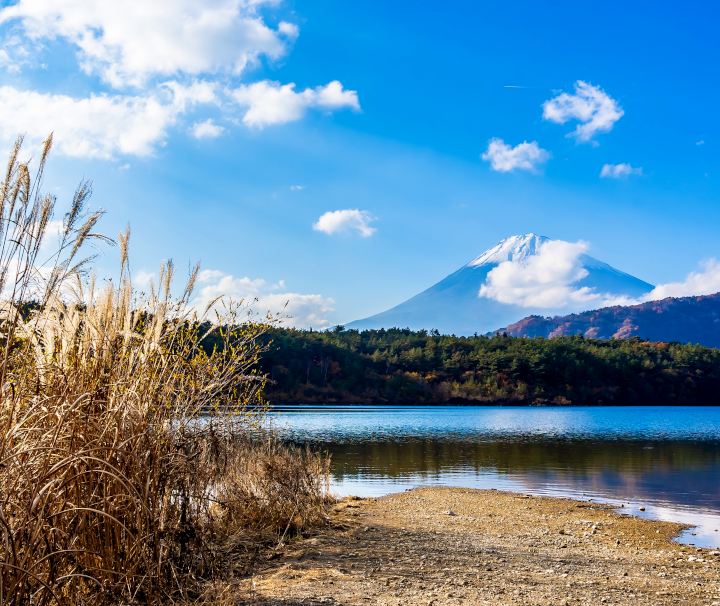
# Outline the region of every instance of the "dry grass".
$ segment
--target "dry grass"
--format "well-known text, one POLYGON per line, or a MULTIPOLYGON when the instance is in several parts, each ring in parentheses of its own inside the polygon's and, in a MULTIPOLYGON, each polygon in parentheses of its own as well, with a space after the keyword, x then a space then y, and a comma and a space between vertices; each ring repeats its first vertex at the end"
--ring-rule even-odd
POLYGON ((19 161, 20 141, 14 148, 0 193, 0 287, 2 296, 0 381, 0 604, 167 603, 200 597, 206 584, 241 570, 260 541, 299 531, 324 519, 328 462, 308 452, 289 450, 270 438, 256 439, 265 378, 256 370, 263 324, 248 322, 243 307, 231 307, 211 323, 203 322, 190 304, 197 269, 180 295, 173 297, 173 265, 162 267, 158 287, 140 298, 133 289, 127 253, 129 233, 120 236, 120 280, 98 288, 85 272, 92 259, 81 257, 88 243, 102 237, 93 233, 100 213, 86 213, 87 183, 78 189, 56 245, 47 256, 45 240, 56 200, 38 193, 39 182, 50 147, 48 139, 33 180, 26 164, 19 161), (208 349, 210 338, 222 346, 208 349))

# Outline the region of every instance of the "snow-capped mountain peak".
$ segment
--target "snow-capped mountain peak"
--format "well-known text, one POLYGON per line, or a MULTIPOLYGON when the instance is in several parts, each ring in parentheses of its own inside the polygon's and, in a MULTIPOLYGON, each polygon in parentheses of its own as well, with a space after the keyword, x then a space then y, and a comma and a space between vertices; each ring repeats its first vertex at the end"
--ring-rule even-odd
POLYGON ((528 233, 523 235, 516 235, 510 236, 502 240, 495 246, 487 250, 467 264, 468 267, 476 267, 486 265, 495 265, 505 261, 520 261, 537 254, 542 244, 549 241, 549 238, 532 233, 528 233))
MULTIPOLYGON (((372 316, 348 324, 348 328, 388 328, 437 329, 444 333, 462 335, 487 333, 509 325, 531 314, 542 315, 558 315, 558 306, 531 307, 513 302, 506 302, 496 297, 480 296, 480 289, 487 285, 488 276, 499 264, 509 260, 523 262, 539 254, 543 245, 555 241, 533 233, 510 236, 432 286, 392 308, 372 316)), ((576 260, 579 264, 578 271, 573 274, 572 291, 579 291, 585 294, 600 293, 606 296, 636 298, 652 291, 653 285, 629 275, 583 253, 576 260)), ((595 299, 589 297, 579 302, 577 311, 594 308, 592 303, 605 301, 602 296, 595 299)))

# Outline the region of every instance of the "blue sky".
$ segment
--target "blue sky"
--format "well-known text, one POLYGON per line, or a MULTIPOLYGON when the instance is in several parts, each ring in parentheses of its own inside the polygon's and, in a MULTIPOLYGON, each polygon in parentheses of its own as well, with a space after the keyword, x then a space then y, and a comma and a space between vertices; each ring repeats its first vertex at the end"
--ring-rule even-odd
MULTIPOLYGON (((701 272, 693 284, 717 278, 702 274, 701 261, 720 256, 720 195, 718 110, 720 47, 715 31, 720 9, 709 2, 608 2, 583 9, 575 2, 336 2, 326 1, 242 2, 235 0, 128 2, 121 12, 98 0, 1 2, 0 134, 6 148, 17 132, 26 132, 29 146, 48 130, 56 130, 56 151, 45 184, 66 199, 81 177, 94 180, 94 204, 107 209, 103 229, 112 234, 131 223, 134 271, 140 280, 170 256, 181 268, 198 259, 207 270, 204 293, 256 297, 273 309, 287 299, 300 324, 319 326, 348 321, 385 309, 435 282, 507 235, 532 231, 557 239, 588 242, 590 254, 652 283, 683 282, 690 272, 701 272), (360 211, 324 217, 327 211, 360 211), (580 117, 583 107, 597 119, 580 117)), ((106 253, 100 264, 109 271, 114 255, 106 253)))

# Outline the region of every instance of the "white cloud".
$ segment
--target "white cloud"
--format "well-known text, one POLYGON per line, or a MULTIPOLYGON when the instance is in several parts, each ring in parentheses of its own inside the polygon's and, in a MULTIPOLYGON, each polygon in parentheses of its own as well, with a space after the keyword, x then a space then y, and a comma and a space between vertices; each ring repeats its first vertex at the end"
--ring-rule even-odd
POLYGON ((621 163, 617 164, 604 164, 599 175, 604 178, 611 178, 618 179, 625 178, 632 175, 636 175, 641 176, 643 172, 641 167, 634 167, 628 163, 621 163))
POLYGON ((211 119, 208 119, 203 121, 194 123, 191 130, 193 136, 197 139, 209 139, 219 137, 225 130, 222 126, 218 125, 211 119))
POLYGON ((164 142, 169 127, 176 123, 178 116, 204 97, 198 93, 198 88, 194 85, 186 87, 174 83, 172 87, 164 87, 155 94, 145 96, 106 95, 102 94, 81 98, 58 94, 48 94, 15 88, 11 86, 0 86, 0 139, 13 140, 20 133, 24 133, 31 141, 39 141, 54 131, 54 142, 60 152, 69 156, 109 159, 121 154, 127 155, 146 156, 152 154, 156 147, 164 142))
POLYGON ((683 281, 657 285, 644 300, 657 300, 669 297, 678 297, 704 295, 720 292, 720 261, 714 258, 704 261, 701 265, 701 271, 695 272, 691 272, 683 281))
POLYGON ((616 101, 600 88, 580 80, 575 83, 575 95, 564 92, 547 101, 543 105, 543 118, 556 123, 563 124, 574 119, 580 123, 570 135, 575 137, 578 141, 585 142, 591 141, 597 133, 610 131, 618 120, 623 116, 624 112, 616 101))
POLYGON ((141 85, 154 76, 175 77, 179 75, 220 74, 239 74, 262 55, 274 59, 286 54, 288 42, 297 38, 298 28, 293 24, 282 21, 276 30, 266 24, 259 10, 264 6, 276 4, 274 0, 152 0, 126 0, 122 2, 110 2, 106 0, 21 0, 0 11, 0 23, 9 22, 17 24, 31 40, 64 38, 76 48, 80 65, 88 73, 98 74, 114 87, 141 85))
POLYGON ((344 89, 340 82, 333 81, 324 86, 309 88, 296 92, 294 83, 286 84, 266 80, 241 86, 231 92, 233 99, 246 110, 241 121, 248 126, 259 128, 271 125, 288 123, 303 118, 309 108, 331 110, 347 108, 359 111, 360 107, 357 92, 344 89))
MULTIPOLYGON (((171 81, 163 83, 147 95, 97 94, 81 98, 58 94, 50 94, 0 85, 0 139, 11 141, 20 133, 25 134, 33 143, 42 140, 52 131, 55 135, 54 140, 59 153, 74 157, 110 159, 119 155, 148 156, 164 143, 170 128, 178 123, 180 118, 191 111, 199 104, 223 105, 214 82, 196 81, 187 84, 171 81)), ((248 125, 257 127, 300 119, 309 107, 332 109, 346 105, 355 109, 359 108, 356 92, 343 90, 339 82, 297 93, 292 90, 294 85, 272 85, 269 98, 262 94, 268 85, 265 81, 246 87, 249 105, 243 121, 248 125), (273 98, 275 87, 289 92, 290 101, 287 105, 283 99, 273 98)), ((188 130, 197 139, 217 137, 226 130, 210 118, 193 124, 188 130)), ((235 98, 244 96, 236 91, 232 94, 235 98)), ((283 91, 280 97, 284 97, 289 93, 283 91)))
POLYGON ((208 104, 218 102, 217 91, 217 85, 213 82, 202 80, 194 80, 188 84, 184 84, 177 81, 166 81, 162 83, 159 88, 161 93, 171 93, 172 104, 177 111, 184 111, 198 104, 208 104))
MULTIPOLYGON (((4 25, 0 58, 0 69, 16 72, 30 64, 40 67, 45 59, 51 60, 46 43, 63 43, 75 52, 80 73, 94 78, 83 88, 98 91, 89 96, 4 87, 0 120, 0 137, 11 138, 24 131, 31 138, 42 138, 54 130, 60 153, 77 157, 112 158, 118 155, 149 155, 165 141, 170 127, 178 125, 195 138, 217 137, 225 130, 219 124, 233 119, 239 103, 244 110, 243 123, 254 128, 300 120, 310 108, 331 111, 343 108, 360 109, 357 92, 344 89, 339 81, 295 92, 295 85, 264 81, 238 85, 239 78, 247 76, 246 66, 258 63, 261 58, 273 60, 285 55, 299 34, 298 26, 285 20, 270 25, 265 13, 279 4, 278 0, 128 0, 119 3, 103 0, 22 0, 0 9, 0 25, 4 25), (182 124, 190 110, 199 103, 211 104, 218 116, 182 124), (95 75, 103 80, 99 89, 95 75)), ((77 74, 71 73, 66 82, 77 80, 77 74)))
POLYGON ((217 270, 202 270, 199 275, 197 295, 191 304, 201 312, 218 297, 238 302, 243 301, 251 304, 255 312, 261 315, 269 313, 280 317, 283 323, 299 327, 320 329, 330 326, 331 322, 328 316, 334 311, 334 300, 319 294, 306 294, 287 291, 284 281, 270 283, 260 278, 239 277, 217 270))
POLYGON ((289 189, 292 191, 301 191, 305 189, 306 187, 305 185, 299 184, 293 184, 289 186, 289 189))
POLYGON ((553 240, 542 243, 536 254, 522 259, 503 261, 488 273, 486 281, 480 288, 479 295, 502 303, 518 305, 522 307, 561 308, 596 300, 599 296, 587 287, 578 288, 573 285, 588 275, 587 270, 582 267, 581 256, 587 251, 588 245, 582 242, 571 243, 559 240, 553 240))
POLYGON ((367 211, 356 209, 347 209, 343 210, 329 211, 320 216, 313 226, 313 229, 330 235, 341 233, 345 233, 354 232, 365 238, 372 236, 377 230, 370 225, 376 218, 367 211))
POLYGON ((552 240, 541 244, 536 254, 502 262, 490 271, 478 294, 483 297, 503 303, 528 308, 556 309, 568 312, 618 305, 632 305, 665 298, 706 295, 720 292, 720 261, 713 258, 702 262, 700 271, 692 272, 682 281, 657 285, 650 293, 637 298, 600 292, 594 288, 577 285, 589 274, 583 266, 583 258, 589 247, 584 241, 574 243, 558 240, 552 240))
POLYGON ((549 159, 550 155, 546 150, 542 149, 536 141, 529 142, 525 141, 513 147, 507 144, 501 138, 493 138, 489 143, 487 150, 482 156, 483 160, 490 162, 492 169, 499 172, 510 172, 516 170, 536 171, 538 167, 549 159))

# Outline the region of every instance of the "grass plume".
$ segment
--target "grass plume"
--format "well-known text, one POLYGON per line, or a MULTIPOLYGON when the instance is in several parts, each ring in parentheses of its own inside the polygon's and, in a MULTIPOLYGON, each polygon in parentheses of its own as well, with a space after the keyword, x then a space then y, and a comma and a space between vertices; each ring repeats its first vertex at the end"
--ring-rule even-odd
POLYGON ((203 583, 237 571, 261 541, 323 521, 328 462, 310 453, 281 446, 270 436, 257 440, 265 379, 258 369, 264 323, 248 322, 242 306, 229 306, 210 323, 190 305, 197 268, 178 297, 173 295, 173 264, 162 266, 157 286, 141 297, 133 287, 129 261, 129 231, 119 236, 120 265, 119 280, 99 286, 88 273, 93 257, 83 256, 90 240, 109 241, 94 231, 102 214, 85 210, 91 185, 81 184, 50 248, 47 240, 55 209, 55 197, 40 194, 40 182, 52 143, 50 137, 43 147, 34 176, 21 158, 22 140, 14 146, 0 191, 0 325, 2 336, 0 382, 0 603, 9 605, 150 604, 192 600, 202 594, 203 583), (209 337, 222 346, 207 347, 209 337))

